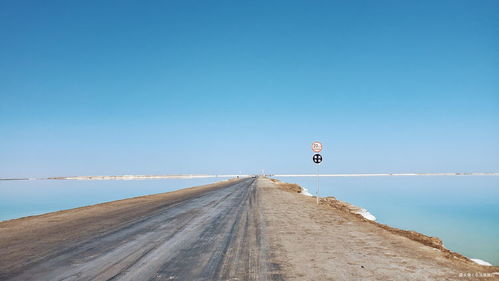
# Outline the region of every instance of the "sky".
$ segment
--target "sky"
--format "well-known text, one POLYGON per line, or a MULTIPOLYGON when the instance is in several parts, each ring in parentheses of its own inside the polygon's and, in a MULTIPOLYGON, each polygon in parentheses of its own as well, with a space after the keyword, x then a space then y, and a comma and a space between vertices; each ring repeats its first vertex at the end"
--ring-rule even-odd
POLYGON ((315 172, 310 145, 315 140, 324 144, 322 172, 334 173, 389 172, 499 171, 499 5, 498 1, 205 1, 22 1, 6 0, 0 2, 0 177, 32 177, 86 175, 200 173, 309 173, 315 172))

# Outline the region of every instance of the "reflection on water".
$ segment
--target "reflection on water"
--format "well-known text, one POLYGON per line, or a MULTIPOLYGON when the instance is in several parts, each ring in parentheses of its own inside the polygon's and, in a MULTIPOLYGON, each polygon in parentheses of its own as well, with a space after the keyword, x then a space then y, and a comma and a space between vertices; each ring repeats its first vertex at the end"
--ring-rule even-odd
MULTIPOLYGON (((499 177, 490 176, 476 177, 459 176, 461 177, 400 177, 378 178, 371 177, 359 178, 320 178, 320 196, 333 196, 339 199, 365 208, 376 217, 379 222, 404 229, 413 230, 442 239, 445 247, 458 252, 471 258, 478 258, 489 262, 495 265, 499 265, 499 177)), ((310 193, 316 194, 316 178, 281 178, 284 181, 297 183, 309 189, 310 193)))

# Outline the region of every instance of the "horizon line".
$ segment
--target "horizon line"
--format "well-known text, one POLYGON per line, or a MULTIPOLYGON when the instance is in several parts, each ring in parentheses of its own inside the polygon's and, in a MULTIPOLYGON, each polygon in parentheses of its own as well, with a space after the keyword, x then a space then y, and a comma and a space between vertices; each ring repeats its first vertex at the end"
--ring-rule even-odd
POLYGON ((35 178, 23 177, 25 178, 0 178, 0 181, 31 180, 129 180, 152 179, 183 179, 206 178, 226 178, 249 177, 257 176, 274 177, 369 177, 392 176, 499 176, 499 172, 437 172, 435 173, 349 173, 327 174, 182 174, 160 175, 122 175, 100 176, 61 176, 57 177, 35 178))

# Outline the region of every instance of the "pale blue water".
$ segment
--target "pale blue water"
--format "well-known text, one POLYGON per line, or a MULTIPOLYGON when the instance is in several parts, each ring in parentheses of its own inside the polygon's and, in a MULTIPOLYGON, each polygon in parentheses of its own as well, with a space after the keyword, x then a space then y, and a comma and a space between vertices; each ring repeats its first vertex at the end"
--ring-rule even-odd
MULTIPOLYGON (((321 196, 334 196, 339 199, 365 208, 377 217, 377 221, 404 229, 413 230, 441 238, 446 247, 472 258, 478 258, 499 266, 499 177, 391 177, 387 178, 320 178, 321 196)), ((218 179, 194 179, 192 180, 150 180, 114 181, 0 181, 0 220, 5 220, 132 197, 176 190, 182 188, 214 182, 218 179)), ((284 181, 297 183, 309 189, 313 195, 316 190, 316 178, 281 178, 284 181)))
MULTIPOLYGON (((373 177, 355 178, 320 178, 321 196, 332 196, 366 209, 376 217, 378 222, 404 229, 413 230, 442 239, 445 247, 471 258, 478 258, 486 261, 494 265, 499 265, 499 177, 389 177, 377 178, 373 177)), ((282 178, 283 181, 297 183, 305 187, 314 195, 316 194, 316 178, 282 178)))
POLYGON ((171 191, 187 187, 212 183, 221 179, 209 178, 207 179, 191 179, 177 180, 173 179, 163 180, 98 181, 48 180, 24 181, 0 181, 0 220, 5 220, 78 207, 127 198, 171 191))

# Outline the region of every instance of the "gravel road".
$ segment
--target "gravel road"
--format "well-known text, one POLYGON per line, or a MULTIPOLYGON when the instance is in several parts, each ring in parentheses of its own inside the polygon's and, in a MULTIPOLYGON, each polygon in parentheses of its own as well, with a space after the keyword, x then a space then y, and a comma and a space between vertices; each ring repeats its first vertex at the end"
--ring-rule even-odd
MULTIPOLYGON (((270 273, 271 267, 267 256, 268 252, 257 199, 259 195, 253 178, 233 181, 229 184, 201 189, 180 201, 162 205, 136 219, 120 222, 111 222, 106 226, 106 232, 96 236, 83 237, 79 234, 70 241, 63 241, 59 244, 55 243, 52 248, 60 249, 56 252, 46 251, 35 253, 29 251, 30 244, 16 244, 17 251, 23 251, 27 254, 18 258, 17 262, 26 264, 21 268, 5 266, 13 259, 5 256, 0 261, 0 279, 17 280, 202 280, 280 280, 279 273, 270 273)), ((73 227, 82 228, 79 232, 74 229, 65 229, 59 225, 52 225, 69 236, 84 232, 86 228, 77 224, 73 227)), ((2 240, 3 222, 0 226, 0 246, 7 246, 5 235, 2 240)), ((123 206, 107 206, 110 210, 114 208, 123 209, 123 206)), ((41 241, 50 237, 38 236, 41 241)), ((134 197, 126 200, 140 200, 134 197)), ((17 252, 11 249, 11 254, 17 252)), ((83 208, 83 212, 90 210, 83 208)), ((41 231, 35 227, 34 231, 41 231)))

